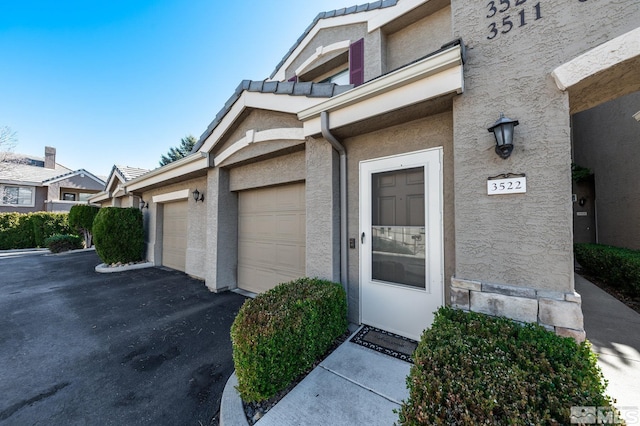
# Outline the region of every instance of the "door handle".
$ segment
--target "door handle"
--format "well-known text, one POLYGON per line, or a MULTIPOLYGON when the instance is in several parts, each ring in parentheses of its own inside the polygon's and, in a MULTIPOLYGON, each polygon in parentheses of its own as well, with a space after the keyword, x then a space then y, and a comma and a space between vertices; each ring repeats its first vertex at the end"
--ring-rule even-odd
POLYGON ((365 233, 363 232, 362 231, 361 238, 361 244, 364 244, 365 237, 365 233))

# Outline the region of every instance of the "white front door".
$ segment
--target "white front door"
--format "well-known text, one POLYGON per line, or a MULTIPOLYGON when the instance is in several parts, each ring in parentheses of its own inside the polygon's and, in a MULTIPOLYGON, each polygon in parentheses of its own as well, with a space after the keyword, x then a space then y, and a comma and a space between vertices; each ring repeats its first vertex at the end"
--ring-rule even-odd
POLYGON ((438 148, 360 162, 360 256, 361 322, 379 328, 414 339, 418 341, 423 330, 431 325, 434 313, 443 303, 444 294, 443 271, 442 163, 442 149, 438 148))

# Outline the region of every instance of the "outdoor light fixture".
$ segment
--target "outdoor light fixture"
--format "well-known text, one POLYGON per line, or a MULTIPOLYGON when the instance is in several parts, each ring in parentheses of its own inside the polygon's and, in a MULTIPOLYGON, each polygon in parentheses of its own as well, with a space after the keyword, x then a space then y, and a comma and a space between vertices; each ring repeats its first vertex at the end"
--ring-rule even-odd
POLYGON ((492 126, 488 128, 488 131, 494 133, 496 144, 495 151, 501 158, 505 159, 509 157, 513 149, 513 139, 514 127, 518 125, 519 121, 506 118, 502 112, 499 119, 492 126))
POLYGON ((196 203, 199 201, 204 201, 204 194, 199 192, 196 188, 192 193, 194 199, 196 203))
POLYGON ((140 199, 139 205, 139 209, 141 210, 145 208, 149 209, 148 208, 148 203, 146 202, 142 199, 140 199))

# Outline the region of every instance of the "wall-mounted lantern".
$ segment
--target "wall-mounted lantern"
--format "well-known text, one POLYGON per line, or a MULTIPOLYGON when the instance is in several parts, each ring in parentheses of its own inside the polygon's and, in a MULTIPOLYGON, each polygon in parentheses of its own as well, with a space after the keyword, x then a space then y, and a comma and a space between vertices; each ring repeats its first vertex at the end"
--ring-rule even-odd
POLYGON ((146 202, 141 198, 139 204, 139 209, 142 210, 145 208, 149 209, 148 208, 148 203, 146 202))
POLYGON ((505 159, 509 157, 513 149, 513 141, 514 127, 519 125, 519 121, 505 117, 503 113, 501 113, 499 118, 492 126, 488 128, 488 131, 494 133, 496 144, 495 151, 501 158, 505 159))
POLYGON ((204 193, 200 193, 196 188, 192 193, 194 199, 196 203, 199 201, 204 201, 204 193))

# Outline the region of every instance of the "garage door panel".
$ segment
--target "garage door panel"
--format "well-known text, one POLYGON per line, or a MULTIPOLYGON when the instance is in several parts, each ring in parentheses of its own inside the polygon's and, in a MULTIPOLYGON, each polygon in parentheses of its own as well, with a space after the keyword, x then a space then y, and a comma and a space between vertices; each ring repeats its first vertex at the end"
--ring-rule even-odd
POLYGON ((162 255, 162 265, 182 271, 186 270, 187 227, 187 201, 180 201, 182 202, 167 203, 163 205, 163 231, 162 244, 163 248, 162 255))
POLYGON ((305 275, 305 187, 303 183, 285 186, 239 192, 238 265, 238 287, 253 292, 263 292, 282 282, 289 281, 305 275))

